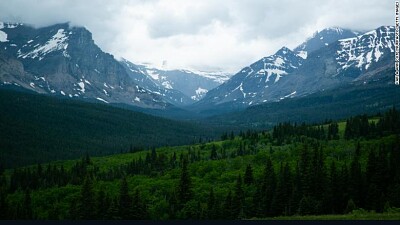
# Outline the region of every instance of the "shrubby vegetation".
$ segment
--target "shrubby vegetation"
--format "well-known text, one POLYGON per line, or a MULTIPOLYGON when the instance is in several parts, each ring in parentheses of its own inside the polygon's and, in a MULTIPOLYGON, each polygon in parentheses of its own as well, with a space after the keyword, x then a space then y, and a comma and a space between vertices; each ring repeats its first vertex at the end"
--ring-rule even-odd
POLYGON ((148 150, 132 149, 132 153, 128 153, 104 157, 91 157, 87 154, 79 160, 62 161, 0 171, 0 218, 6 219, 221 219, 270 218, 279 216, 343 214, 367 211, 394 213, 400 205, 400 119, 400 113, 394 108, 376 118, 360 116, 347 119, 347 123, 330 121, 324 124, 304 124, 282 123, 275 126, 271 132, 257 132, 253 131, 241 132, 236 136, 230 132, 223 134, 221 141, 173 147, 152 148, 148 150))

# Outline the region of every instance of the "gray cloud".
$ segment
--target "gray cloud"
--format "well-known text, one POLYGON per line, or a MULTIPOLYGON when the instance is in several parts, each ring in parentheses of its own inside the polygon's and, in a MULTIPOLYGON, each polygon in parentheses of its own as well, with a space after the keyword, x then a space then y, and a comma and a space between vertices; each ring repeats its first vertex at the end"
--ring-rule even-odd
POLYGON ((329 0, 325 1, 315 0, 303 1, 281 0, 242 0, 220 1, 204 0, 200 1, 178 0, 115 0, 111 1, 103 0, 82 1, 78 0, 14 0, 12 1, 0 1, 0 20, 4 21, 29 23, 39 27, 69 21, 74 25, 86 26, 92 33, 96 43, 104 50, 117 56, 124 57, 137 62, 150 62, 154 64, 159 64, 166 59, 171 67, 191 67, 199 69, 214 69, 218 68, 234 72, 260 58, 273 53, 283 45, 293 48, 317 30, 327 27, 336 26, 358 30, 370 30, 382 25, 390 25, 394 23, 394 1, 368 0, 329 0))
POLYGON ((165 9, 160 12, 157 12, 149 21, 148 25, 149 32, 151 37, 158 38, 166 37, 184 34, 196 34, 200 32, 205 26, 209 25, 213 22, 218 21, 225 23, 231 23, 231 18, 229 14, 229 10, 223 5, 208 4, 197 7, 189 7, 183 12, 176 14, 172 13, 165 9))

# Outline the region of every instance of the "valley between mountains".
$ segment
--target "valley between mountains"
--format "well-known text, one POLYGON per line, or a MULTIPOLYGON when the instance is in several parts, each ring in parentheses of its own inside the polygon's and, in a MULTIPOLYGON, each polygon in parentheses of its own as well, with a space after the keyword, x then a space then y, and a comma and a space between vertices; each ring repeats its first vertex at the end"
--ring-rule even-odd
POLYGON ((382 25, 372 30, 359 31, 335 27, 319 30, 294 49, 283 46, 271 55, 265 55, 233 74, 223 71, 201 71, 190 68, 173 69, 116 57, 100 49, 88 28, 62 23, 38 28, 28 24, 0 22, 0 219, 25 220, 39 219, 74 220, 98 219, 103 220, 165 220, 188 219, 203 220, 266 219, 361 219, 398 219, 400 211, 400 135, 400 88, 394 84, 395 27, 382 25))

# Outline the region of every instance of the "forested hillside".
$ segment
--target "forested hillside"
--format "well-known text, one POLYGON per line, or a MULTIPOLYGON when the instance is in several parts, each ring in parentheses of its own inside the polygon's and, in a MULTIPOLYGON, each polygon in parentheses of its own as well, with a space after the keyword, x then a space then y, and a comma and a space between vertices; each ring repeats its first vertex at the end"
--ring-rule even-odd
POLYGON ((237 135, 230 133, 222 134, 221 141, 183 146, 153 148, 149 150, 103 157, 91 157, 85 154, 80 160, 60 161, 9 170, 1 170, 0 218, 7 219, 222 219, 270 218, 280 216, 342 214, 373 211, 377 212, 374 218, 399 218, 400 196, 400 112, 393 108, 388 111, 371 119, 364 115, 348 118, 346 122, 327 121, 321 124, 310 124, 282 123, 275 126, 271 131, 257 132, 252 131, 242 132, 237 135))
POLYGON ((173 145, 191 144, 197 142, 201 139, 205 140, 216 137, 219 132, 215 129, 193 123, 169 120, 118 108, 99 103, 88 103, 75 100, 61 99, 25 92, 20 92, 12 90, 0 89, 0 161, 8 167, 17 166, 63 159, 77 159, 86 152, 92 155, 103 155, 124 152, 134 149, 173 145))

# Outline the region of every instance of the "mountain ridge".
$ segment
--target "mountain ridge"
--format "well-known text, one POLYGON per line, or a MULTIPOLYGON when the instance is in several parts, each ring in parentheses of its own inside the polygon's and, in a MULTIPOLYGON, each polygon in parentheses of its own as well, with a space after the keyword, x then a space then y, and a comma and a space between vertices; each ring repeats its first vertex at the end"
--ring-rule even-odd
POLYGON ((149 92, 131 80, 125 70, 115 59, 111 54, 104 52, 95 44, 91 32, 82 27, 72 27, 67 23, 57 24, 39 29, 19 24, 10 28, 2 23, 2 32, 7 33, 7 40, 0 42, 0 55, 5 68, 10 61, 20 73, 15 73, 10 69, 1 71, 0 78, 2 85, 14 84, 42 93, 59 96, 67 96, 71 98, 94 99, 107 103, 122 103, 153 108, 164 108, 169 105, 158 95, 149 92))
MULTIPOLYGON (((361 34, 341 29, 326 29, 313 35, 313 37, 308 39, 312 46, 308 48, 307 41, 303 43, 294 50, 286 49, 297 56, 285 59, 284 63, 289 64, 299 65, 291 71, 286 68, 282 71, 276 71, 272 74, 277 78, 273 84, 263 86, 271 75, 265 73, 265 67, 262 66, 266 59, 274 59, 279 57, 279 51, 270 56, 263 58, 247 67, 245 67, 224 84, 211 91, 199 102, 194 104, 197 110, 207 110, 207 108, 217 107, 219 104, 228 103, 235 105, 240 108, 245 108, 249 105, 260 104, 273 101, 279 101, 283 99, 304 96, 327 88, 331 88, 342 84, 360 80, 369 81, 367 80, 381 77, 381 71, 393 65, 393 60, 390 56, 393 52, 392 45, 394 27, 388 26, 382 26, 371 31, 361 34), (321 38, 323 34, 330 34, 332 30, 336 31, 329 41, 329 38, 321 38), (325 40, 324 42, 318 42, 320 48, 315 50, 315 40, 325 40), (342 34, 347 38, 331 41, 339 36, 335 34, 342 34), (347 64, 341 61, 343 59, 354 60, 347 64), (239 89, 241 93, 230 97, 234 92, 238 92, 239 89), (252 69, 255 65, 259 65, 256 70, 252 69), (370 63, 371 67, 367 67, 365 63, 370 63), (302 51, 308 49, 309 52, 303 53, 302 51), (371 55, 375 56, 374 60, 371 60, 371 55), (360 68, 361 64, 367 69, 360 68), (353 45, 349 44, 349 40, 353 45)), ((280 51, 284 51, 284 47, 280 51)))

